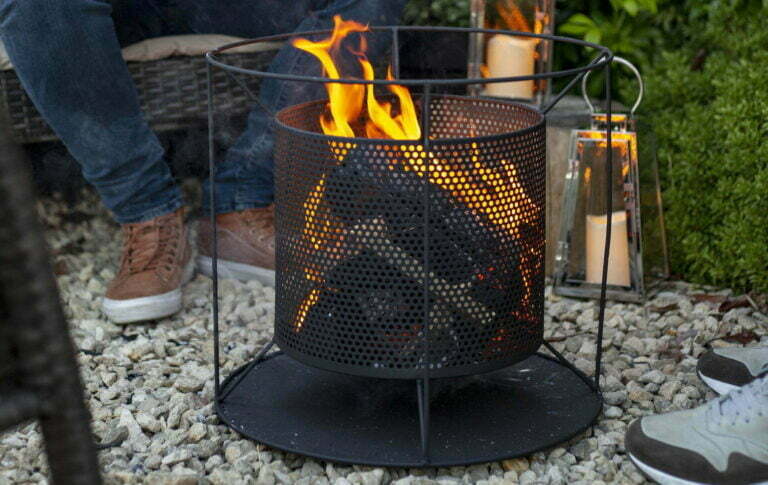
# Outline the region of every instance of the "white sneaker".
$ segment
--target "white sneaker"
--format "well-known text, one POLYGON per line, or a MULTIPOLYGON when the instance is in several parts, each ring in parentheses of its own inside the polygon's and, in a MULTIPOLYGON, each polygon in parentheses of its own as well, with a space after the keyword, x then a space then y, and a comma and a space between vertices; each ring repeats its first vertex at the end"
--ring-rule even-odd
POLYGON ((635 421, 630 425, 625 438, 625 445, 631 459, 646 475, 661 484, 768 484, 768 372, 747 385, 697 408, 660 415, 645 417, 635 421))
POLYGON ((753 381, 761 373, 768 371, 768 347, 763 346, 759 347, 733 347, 711 350, 702 355, 699 359, 697 367, 698 375, 707 385, 719 394, 723 395, 753 381))

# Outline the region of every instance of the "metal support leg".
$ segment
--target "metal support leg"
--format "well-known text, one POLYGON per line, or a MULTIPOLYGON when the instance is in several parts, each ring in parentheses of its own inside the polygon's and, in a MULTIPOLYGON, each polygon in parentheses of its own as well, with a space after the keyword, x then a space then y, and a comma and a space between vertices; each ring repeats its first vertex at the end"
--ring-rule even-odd
POLYGON ((417 381, 417 392, 419 409, 420 431, 422 452, 424 459, 424 464, 429 464, 430 460, 429 452, 430 438, 430 416, 429 379, 424 378, 417 381))

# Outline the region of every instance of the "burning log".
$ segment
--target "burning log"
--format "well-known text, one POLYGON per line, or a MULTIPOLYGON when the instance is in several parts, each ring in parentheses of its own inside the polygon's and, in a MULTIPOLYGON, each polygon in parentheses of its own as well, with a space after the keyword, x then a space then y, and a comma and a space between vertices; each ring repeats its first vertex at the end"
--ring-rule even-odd
POLYGON ((402 157, 395 154, 395 160, 374 155, 364 160, 359 151, 353 150, 329 176, 326 197, 333 214, 349 224, 357 224, 361 221, 380 218, 387 227, 388 241, 423 266, 429 258, 431 272, 439 279, 455 286, 462 286, 485 306, 504 308, 509 306, 509 291, 524 284, 518 267, 520 248, 502 228, 464 206, 439 186, 424 187, 425 179, 397 164, 396 160, 402 157), (424 190, 429 190, 429 219, 425 221, 424 190), (423 238, 426 223, 430 237, 426 248, 423 238))
MULTIPOLYGON (((342 260, 330 273, 316 301, 308 310, 302 331, 307 333, 306 338, 332 341, 339 345, 355 346, 359 331, 373 338, 366 339, 366 345, 382 348, 391 349, 387 361, 379 360, 374 366, 394 366, 405 361, 420 361, 424 358, 423 345, 425 328, 425 310, 423 298, 423 282, 410 277, 380 255, 363 248, 353 256, 342 260), (360 275, 360 268, 366 268, 368 274, 364 284, 353 275, 360 275)), ((434 365, 446 365, 460 350, 460 342, 452 324, 457 324, 459 319, 455 310, 449 309, 437 299, 430 296, 430 317, 429 335, 430 345, 442 348, 439 361, 434 365), (434 318, 436 314, 443 315, 438 319, 434 318)))
POLYGON ((425 320, 429 322, 429 335, 433 346, 440 349, 437 365, 446 365, 466 343, 462 342, 455 329, 469 325, 494 327, 498 313, 484 304, 481 298, 488 294, 487 290, 479 291, 477 287, 483 280, 471 280, 453 284, 432 271, 428 271, 421 262, 391 240, 387 225, 383 218, 372 218, 348 228, 339 240, 343 242, 339 250, 346 256, 338 261, 317 281, 309 281, 307 296, 298 309, 296 331, 308 332, 323 331, 326 338, 342 341, 349 338, 348 332, 333 324, 333 320, 344 322, 357 321, 363 323, 377 334, 382 343, 399 348, 399 358, 423 358, 419 345, 423 338, 425 320), (358 276, 363 269, 367 277, 362 282, 358 276), (336 329, 328 336, 329 327, 336 329))
POLYGON ((376 218, 364 223, 354 226, 350 233, 350 237, 357 240, 359 246, 369 246, 374 253, 396 269, 403 275, 417 282, 420 288, 427 286, 427 291, 443 305, 448 306, 461 313, 466 318, 482 324, 487 323, 495 317, 495 313, 473 297, 471 290, 472 282, 466 281, 455 285, 441 278, 433 271, 428 272, 422 263, 402 248, 393 243, 389 238, 386 224, 383 219, 376 218), (365 242, 370 240, 372 244, 365 242))

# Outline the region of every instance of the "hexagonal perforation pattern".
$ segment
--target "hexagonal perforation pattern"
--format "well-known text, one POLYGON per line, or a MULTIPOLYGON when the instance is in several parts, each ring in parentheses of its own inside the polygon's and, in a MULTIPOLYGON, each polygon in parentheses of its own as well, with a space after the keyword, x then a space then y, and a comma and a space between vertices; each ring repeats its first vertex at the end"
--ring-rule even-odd
POLYGON ((305 363, 345 373, 390 378, 441 377, 484 372, 509 365, 534 353, 542 342, 544 266, 545 132, 542 114, 533 109, 506 101, 440 95, 430 100, 431 143, 426 151, 419 141, 406 141, 332 138, 321 134, 318 119, 325 109, 324 100, 284 109, 277 115, 275 161, 277 248, 275 339, 284 351, 305 363))

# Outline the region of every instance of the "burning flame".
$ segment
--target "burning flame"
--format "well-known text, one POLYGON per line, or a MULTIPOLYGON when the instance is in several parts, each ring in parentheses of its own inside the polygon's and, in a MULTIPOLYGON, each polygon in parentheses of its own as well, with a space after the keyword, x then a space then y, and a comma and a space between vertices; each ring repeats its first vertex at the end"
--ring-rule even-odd
POLYGON ((305 320, 310 309, 319 299, 320 289, 319 287, 314 287, 310 292, 306 299, 302 301, 297 313, 297 317, 295 325, 298 332, 303 326, 305 320))
MULTIPOLYGON (((416 173, 447 192, 481 219, 481 224, 490 224, 509 234, 514 239, 525 242, 522 232, 523 225, 535 223, 541 211, 528 196, 519 180, 517 167, 504 159, 491 167, 481 161, 481 154, 477 144, 472 143, 470 160, 458 162, 445 161, 419 144, 405 144, 392 146, 397 152, 392 165, 401 164, 402 169, 416 173)), ((326 84, 328 99, 327 111, 319 119, 323 133, 333 136, 351 138, 358 137, 399 140, 420 140, 422 133, 414 102, 407 87, 395 84, 386 86, 397 100, 398 110, 390 102, 377 99, 373 85, 331 83, 326 84)), ((304 201, 304 225, 301 244, 317 251, 333 252, 344 238, 344 225, 334 218, 324 201, 326 179, 323 175, 304 201)), ((337 15, 334 19, 334 28, 330 37, 316 42, 301 38, 293 41, 294 46, 315 56, 322 64, 324 73, 329 79, 340 79, 344 77, 334 60, 341 50, 344 39, 352 34, 369 32, 369 27, 353 21, 346 21, 337 15)), ((533 283, 530 276, 540 271, 542 248, 522 246, 520 267, 525 289, 518 318, 525 319, 533 308, 533 283)), ((326 282, 318 269, 306 267, 303 274, 311 283, 307 295, 298 307, 294 329, 300 332, 311 309, 319 300, 326 282)), ((375 80, 374 70, 365 53, 367 45, 361 34, 358 47, 347 49, 359 63, 363 80, 375 80)), ((356 147, 355 143, 333 140, 328 143, 337 162, 342 163, 348 152, 356 147)), ((508 13, 519 22, 526 21, 518 10, 508 13)), ((393 73, 388 69, 386 79, 393 80, 393 73)), ((451 158, 447 152, 444 158, 451 158)))
MULTIPOLYGON (((634 157, 636 154, 635 134, 631 132, 614 131, 612 132, 612 147, 619 150, 619 155, 622 159, 626 159, 628 155, 628 149, 632 149, 634 157)), ((593 139, 598 140, 594 145, 598 148, 596 156, 603 156, 607 145, 606 132, 601 130, 584 130, 578 132, 578 138, 583 139, 593 139)), ((578 146, 580 153, 584 151, 584 144, 578 146)))
MULTIPOLYGON (((634 132, 620 131, 612 131, 612 137, 611 144, 614 150, 619 152, 614 154, 614 162, 621 162, 621 178, 626 181, 630 174, 630 159, 635 160, 638 158, 636 134, 634 132)), ((591 144, 596 148, 593 156, 599 159, 604 157, 608 145, 606 131, 596 130, 584 130, 578 132, 577 136, 579 140, 584 140, 588 139, 597 141, 591 144)), ((586 166, 584 174, 584 182, 589 185, 591 177, 591 168, 586 166)), ((577 149, 580 157, 583 157, 586 146, 584 142, 579 142, 577 149)), ((617 119, 622 120, 625 115, 614 115, 613 120, 617 119)), ((631 197, 631 193, 626 195, 631 197)), ((601 119, 607 119, 605 116, 601 119)))
POLYGON ((497 14, 505 26, 500 26, 498 25, 492 28, 504 28, 524 32, 532 32, 528 21, 522 13, 519 7, 512 1, 499 1, 496 6, 497 14))
MULTIPOLYGON (((324 132, 332 135, 348 137, 355 137, 354 132, 348 122, 358 117, 362 108, 364 85, 350 84, 327 83, 326 88, 330 101, 329 105, 331 113, 330 119, 326 116, 321 117, 320 121, 324 132)), ((334 19, 334 29, 330 37, 318 42, 313 42, 303 38, 294 39, 293 46, 310 53, 319 59, 323 67, 325 75, 332 79, 341 79, 341 75, 334 62, 333 56, 340 48, 342 40, 352 32, 364 32, 368 30, 367 26, 354 22, 343 22, 338 14, 334 19)))
MULTIPOLYGON (((366 105, 365 135, 369 138, 387 138, 403 140, 416 140, 422 135, 412 98, 407 88, 397 85, 386 86, 398 99, 400 106, 400 113, 393 116, 391 103, 377 101, 374 92, 375 85, 327 83, 326 88, 329 100, 330 118, 324 114, 320 120, 324 134, 346 137, 356 137, 352 124, 361 116, 363 104, 366 105)), ((342 42, 349 34, 369 31, 368 27, 354 21, 345 21, 337 14, 334 18, 334 29, 330 37, 317 42, 302 38, 293 40, 294 46, 315 56, 321 62, 325 75, 332 79, 341 79, 341 74, 333 59, 341 48, 342 42)), ((348 49, 356 56, 362 70, 364 80, 375 80, 374 70, 365 53, 366 47, 365 37, 361 37, 358 50, 348 49)), ((393 80, 391 69, 387 73, 387 80, 393 80)))
MULTIPOLYGON (((535 8, 534 13, 533 29, 528 20, 514 0, 499 0, 496 4, 496 12, 499 19, 492 26, 493 29, 509 30, 539 34, 543 33, 545 25, 548 23, 549 15, 545 12, 540 10, 538 4, 535 8)), ((541 39, 536 39, 537 42, 541 39)))

